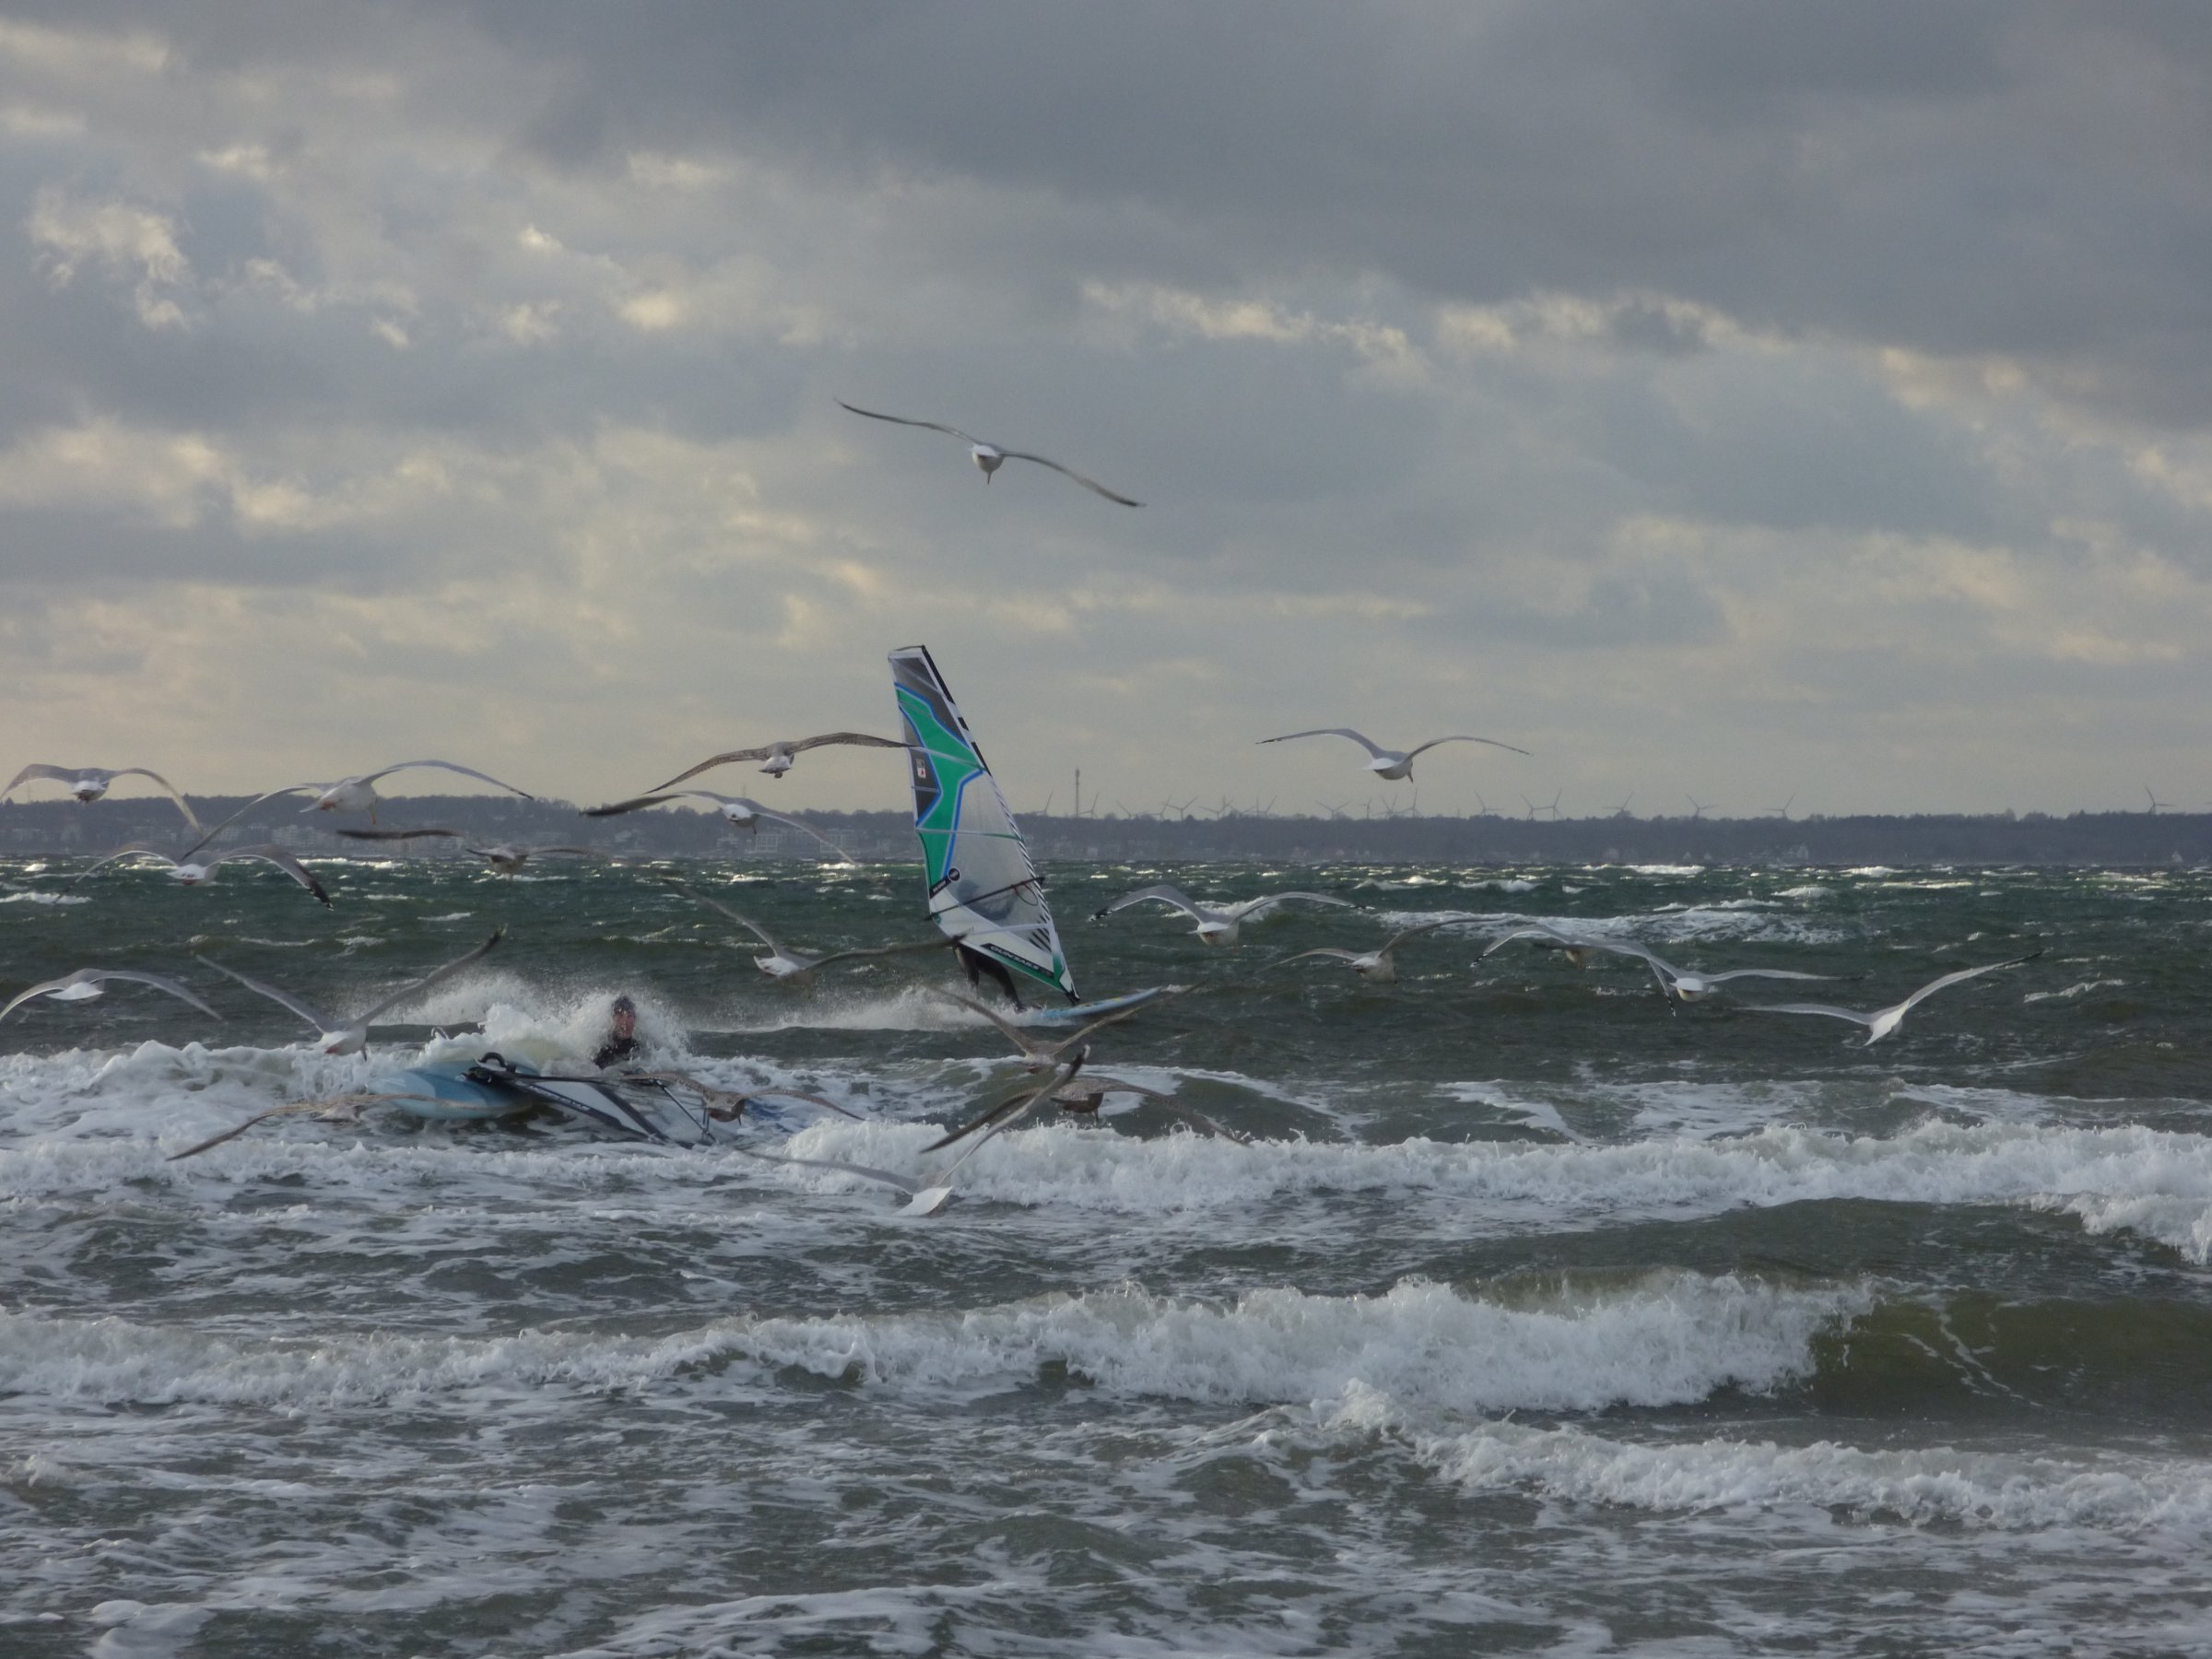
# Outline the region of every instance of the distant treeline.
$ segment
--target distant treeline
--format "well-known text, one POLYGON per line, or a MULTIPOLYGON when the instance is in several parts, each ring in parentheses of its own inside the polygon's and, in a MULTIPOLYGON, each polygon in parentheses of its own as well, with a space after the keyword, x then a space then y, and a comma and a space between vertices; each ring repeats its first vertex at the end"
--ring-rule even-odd
MULTIPOLYGON (((1237 814, 1201 818, 1026 816, 1021 822, 1038 858, 1067 862, 1358 862, 1482 865, 1546 863, 1804 864, 1824 865, 1968 864, 2159 865, 2212 864, 2212 814, 2140 812, 1817 817, 1535 818, 1411 817, 1374 819, 1237 814)), ((394 798, 379 806, 380 827, 437 826, 488 839, 594 845, 616 854, 680 857, 812 856, 813 842, 771 824, 754 837, 731 829, 715 815, 667 808, 605 819, 583 818, 571 803, 486 795, 394 798)), ((0 856, 93 855, 137 840, 177 851, 194 840, 172 805, 159 796, 101 800, 84 806, 66 799, 0 803, 0 856)), ((364 851, 332 831, 366 822, 356 815, 302 814, 295 802, 272 801, 224 835, 225 841, 276 840, 305 854, 364 851)), ((790 808, 860 859, 909 861, 918 856, 910 818, 904 812, 807 812, 790 808)), ((245 797, 194 797, 194 809, 210 824, 244 804, 245 797)), ((451 855, 451 842, 419 842, 424 856, 451 855)))

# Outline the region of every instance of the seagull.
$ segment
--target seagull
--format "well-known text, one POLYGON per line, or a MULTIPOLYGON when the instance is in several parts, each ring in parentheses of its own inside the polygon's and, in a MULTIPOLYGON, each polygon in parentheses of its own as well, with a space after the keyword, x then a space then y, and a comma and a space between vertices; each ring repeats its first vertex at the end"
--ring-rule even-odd
POLYGON ((1869 1034, 1865 1046, 1869 1046, 1894 1032, 1911 1009, 1936 992, 1984 973, 2030 962, 2044 953, 2040 949, 2022 956, 1951 972, 1924 985, 1899 1003, 1878 1010, 1864 1012, 1824 1004, 1747 1005, 1752 1011, 1819 1015, 1844 1019, 1867 1027, 1869 1034))
POLYGON ((375 782, 395 771, 417 768, 437 768, 487 782, 529 800, 535 796, 474 769, 441 759, 419 759, 395 763, 369 773, 344 778, 333 782, 301 782, 268 791, 241 806, 208 835, 207 839, 263 802, 286 794, 312 794, 316 798, 301 812, 368 810, 372 825, 379 798, 373 787, 375 782))
POLYGON ((1137 889, 1095 912, 1093 919, 1097 921, 1135 903, 1158 900, 1185 912, 1197 921, 1196 935, 1204 944, 1235 947, 1243 922, 1259 920, 1277 905, 1295 900, 1353 909, 1348 900, 1314 893, 1296 891, 1265 896, 1221 907, 1198 905, 1172 885, 1160 884, 1137 889))
POLYGON ((1071 1035, 1056 1042, 1045 1042, 982 1003, 958 994, 938 990, 935 994, 981 1015, 1021 1051, 1025 1069, 1033 1073, 1049 1070, 1061 1064, 1065 1056, 1096 1030, 1129 1018, 1140 1010, 1136 1007, 1124 1008, 1084 1025, 1071 1035))
POLYGON ((335 832, 344 838, 375 841, 400 841, 420 838, 448 838, 463 841, 465 853, 485 859, 492 870, 504 877, 514 877, 532 857, 560 854, 596 858, 605 856, 598 849, 567 845, 524 846, 512 843, 496 843, 486 846, 468 844, 468 833, 450 829, 427 827, 418 829, 369 830, 347 829, 335 832))
POLYGON ((612 817, 685 797, 709 800, 717 803, 716 812, 731 826, 757 835, 760 822, 766 820, 795 828, 821 841, 847 862, 852 860, 843 849, 801 820, 773 811, 750 799, 700 789, 687 789, 651 794, 617 803, 584 810, 583 816, 594 818, 612 817))
POLYGON ((905 418, 866 410, 838 400, 841 406, 858 416, 943 432, 969 444, 972 461, 983 474, 987 482, 1006 459, 1019 459, 1043 465, 1110 500, 1134 509, 1144 504, 1109 488, 1096 481, 1041 454, 1009 449, 982 441, 956 428, 937 422, 905 418))
POLYGON ((1486 737, 1456 735, 1432 739, 1406 752, 1383 748, 1358 731, 1348 728, 1318 728, 1258 741, 1263 745, 1323 735, 1338 735, 1351 739, 1366 749, 1371 758, 1367 769, 1382 780, 1399 781, 1410 778, 1414 760, 1419 754, 1441 744, 1458 741, 1477 742, 1526 756, 1531 752, 1486 737))
POLYGON ((1708 973, 1682 970, 1635 941, 1613 941, 1570 935, 1540 923, 1500 937, 1483 952, 1485 958, 1512 940, 1532 936, 1567 953, 1577 967, 1586 966, 1586 953, 1596 950, 1642 960, 1652 971, 1663 995, 1681 1003, 1696 1002, 1714 994, 1724 982, 1745 977, 1805 981, 1829 981, 1836 976, 1775 969, 1742 969, 1708 973))
POLYGON ((335 908, 325 889, 294 855, 280 845, 264 844, 233 848, 213 856, 199 857, 197 847, 176 858, 145 843, 130 843, 102 857, 78 875, 70 885, 75 886, 101 866, 124 857, 152 860, 171 866, 172 877, 186 887, 209 883, 221 865, 241 859, 272 863, 305 888, 325 907, 335 908))
POLYGON ((1287 959, 1287 962, 1318 957, 1335 958, 1347 962, 1355 973, 1372 982, 1394 982, 1398 976, 1392 952, 1406 941, 1441 927, 1473 922, 1473 917, 1455 917, 1424 924, 1399 932, 1376 949, 1362 953, 1341 947, 1324 947, 1299 953, 1287 959))
POLYGON ((901 748, 910 747, 901 741, 853 732, 838 732, 793 740, 778 740, 762 747, 725 752, 703 760, 653 789, 656 795, 703 772, 724 764, 756 760, 766 762, 758 770, 777 780, 793 768, 798 754, 816 747, 836 745, 901 748))
POLYGON ((776 980, 808 981, 816 971, 831 963, 850 959, 887 957, 948 947, 958 942, 955 936, 947 935, 927 941, 841 950, 815 957, 786 948, 759 924, 676 880, 669 885, 747 930, 768 947, 768 955, 755 957, 755 966, 776 980))
POLYGON ((160 785, 171 797, 188 823, 194 830, 202 827, 183 796, 164 778, 147 768, 132 767, 112 770, 91 767, 63 767, 35 762, 23 768, 0 794, 1 801, 28 780, 50 780, 62 782, 78 802, 88 804, 103 796, 116 779, 130 775, 144 775, 160 785))
POLYGON ((31 999, 42 995, 65 1004, 85 1001, 101 996, 103 982, 118 980, 147 984, 189 1003, 218 1020, 223 1018, 194 993, 173 980, 139 971, 88 968, 25 989, 0 1009, 0 1019, 31 999))
POLYGON ((317 1030, 316 1053, 334 1056, 358 1053, 365 1048, 370 1028, 387 1010, 442 982, 495 949, 504 936, 503 924, 478 947, 382 1000, 349 1022, 339 1024, 292 994, 203 957, 196 959, 299 1016, 317 1030))

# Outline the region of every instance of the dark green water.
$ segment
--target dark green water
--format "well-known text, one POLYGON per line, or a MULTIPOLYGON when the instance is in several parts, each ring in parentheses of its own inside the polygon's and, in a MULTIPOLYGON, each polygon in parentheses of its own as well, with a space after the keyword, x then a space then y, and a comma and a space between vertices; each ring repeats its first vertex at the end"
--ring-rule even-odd
MULTIPOLYGON (((767 982, 733 929, 634 869, 569 867, 511 882, 443 865, 318 865, 337 909, 250 869, 189 891, 150 873, 106 872, 55 904, 68 868, 12 865, 0 896, 0 986, 99 965, 177 974, 228 1018, 125 985, 89 1004, 33 1003, 1 1024, 0 1652, 38 1654, 695 1653, 2193 1653, 2211 1647, 2212 1190, 2203 961, 2212 877, 2047 871, 1054 869, 1051 895, 1087 995, 1173 982, 1189 991, 1096 1039, 1093 1067, 1165 1091, 1251 1139, 1215 1140, 1125 1095, 1099 1122, 1036 1121, 990 1143, 934 1220, 848 1177, 606 1140, 565 1123, 426 1126, 387 1111, 348 1124, 281 1117, 184 1164, 166 1156, 271 1105, 367 1085, 414 1057, 434 1027, 482 1023, 485 1045, 592 1047, 618 990, 640 998, 649 1056, 735 1088, 808 1088, 865 1113, 799 1132, 788 1150, 925 1175, 938 1130, 1018 1076, 1001 1038, 930 991, 959 982, 942 958, 832 970, 813 992, 767 982), (503 923, 506 944, 352 1059, 315 1057, 298 1021, 194 963, 203 953, 346 1013, 465 949, 503 923), (1795 968, 1845 982, 1735 982, 1733 994, 1671 1013, 1638 963, 1482 946, 1527 916, 1641 939, 1686 968, 1795 968), (1212 899, 1315 888, 1363 909, 1286 912, 1213 951, 1165 910, 1086 920, 1106 900, 1160 878, 1212 899), (1875 1048, 1844 1022, 1746 1009, 1805 995, 1872 1009, 1945 971, 2041 947, 2041 959, 1936 995, 1875 1048), (1289 956, 1449 915, 1476 919, 1406 945, 1394 987, 1289 956)), ((811 949, 921 935, 917 867, 695 869, 702 888, 811 949)))

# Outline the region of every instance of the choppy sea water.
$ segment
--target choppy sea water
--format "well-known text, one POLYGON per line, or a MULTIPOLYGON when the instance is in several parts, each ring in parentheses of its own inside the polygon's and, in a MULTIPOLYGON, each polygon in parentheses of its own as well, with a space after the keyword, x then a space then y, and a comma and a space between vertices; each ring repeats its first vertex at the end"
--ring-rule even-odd
MULTIPOLYGON (((735 1088, 804 1088, 865 1113, 742 1145, 921 1172, 938 1130, 1018 1076, 1002 1039, 927 989, 959 982, 941 958, 831 970, 812 994, 766 982, 730 927, 636 870, 569 867, 509 881, 451 865, 328 863, 329 912, 273 872, 231 869, 204 890, 115 870, 62 896, 74 865, 1 864, 0 992, 89 964, 177 973, 228 1018, 124 984, 89 1004, 31 1003, 0 1030, 0 1650, 11 1654, 1371 1653, 2144 1653, 2212 1651, 2212 1066, 2201 967, 2212 933, 2212 877, 2077 871, 1059 867, 1051 892, 1087 995, 1173 981, 1190 992, 1098 1037, 1093 1065, 1182 1099, 1253 1143, 1206 1138, 1125 1096, 1099 1122, 1033 1122, 991 1142, 935 1219, 849 1176, 611 1141, 562 1123, 477 1126, 276 1118, 188 1162, 168 1155, 276 1103, 373 1084, 444 1026, 480 1021, 485 1045, 595 1041, 617 990, 642 1004, 649 1057, 735 1088), (353 1059, 314 1057, 290 1017, 194 963, 204 953, 344 1013, 458 954, 504 922, 506 945, 353 1059), (1637 963, 1480 948, 1524 917, 1635 935, 1688 967, 1783 966, 1856 977, 1832 987, 1737 982, 1739 995, 1670 1013, 1637 963), (1284 913, 1216 952, 1164 911, 1085 920, 1106 899, 1164 877, 1210 898, 1306 887, 1364 908, 1284 913), (1842 1022, 1745 1012, 1771 995, 1877 1006, 1947 970, 2044 946, 2041 959, 1933 997, 1877 1048, 1842 1022), (1389 988, 1291 954, 1452 915, 1478 920, 1407 944, 1389 988)), ((921 935, 917 867, 697 867, 704 889, 815 948, 921 935)))

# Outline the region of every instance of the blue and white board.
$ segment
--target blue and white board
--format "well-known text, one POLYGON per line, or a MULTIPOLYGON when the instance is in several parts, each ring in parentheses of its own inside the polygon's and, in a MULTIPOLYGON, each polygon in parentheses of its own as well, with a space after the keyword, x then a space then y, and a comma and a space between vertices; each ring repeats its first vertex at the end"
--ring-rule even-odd
POLYGON ((1036 1026, 1077 1027, 1124 1010, 1142 1006, 1163 997, 1180 994, 1186 988, 1176 984, 1148 988, 1116 997, 1068 1006, 1051 1006, 1003 1011, 1001 1017, 1017 1025, 1036 1026))

